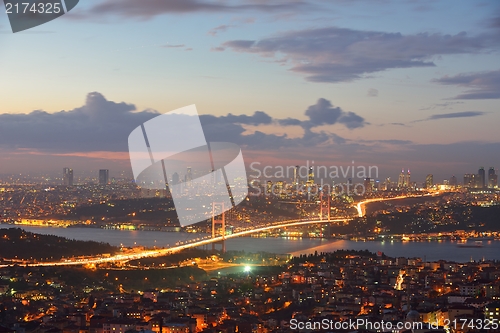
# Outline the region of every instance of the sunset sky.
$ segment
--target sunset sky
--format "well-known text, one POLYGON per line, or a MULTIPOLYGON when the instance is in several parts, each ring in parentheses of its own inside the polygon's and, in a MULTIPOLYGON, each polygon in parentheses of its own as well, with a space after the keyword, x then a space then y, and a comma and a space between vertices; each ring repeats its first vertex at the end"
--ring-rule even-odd
POLYGON ((323 165, 378 165, 381 178, 396 178, 402 167, 411 169, 415 180, 423 181, 426 174, 433 173, 437 182, 456 174, 460 181, 464 173, 477 171, 479 166, 500 168, 500 1, 334 0, 328 1, 248 0, 82 0, 71 12, 56 20, 24 32, 12 33, 2 5, 0 17, 0 174, 39 172, 60 174, 65 166, 74 167, 75 173, 109 167, 112 176, 122 172, 130 173, 127 149, 127 136, 134 128, 158 114, 196 103, 208 141, 232 141, 242 146, 246 164, 257 161, 264 164, 295 165, 311 160, 323 165))

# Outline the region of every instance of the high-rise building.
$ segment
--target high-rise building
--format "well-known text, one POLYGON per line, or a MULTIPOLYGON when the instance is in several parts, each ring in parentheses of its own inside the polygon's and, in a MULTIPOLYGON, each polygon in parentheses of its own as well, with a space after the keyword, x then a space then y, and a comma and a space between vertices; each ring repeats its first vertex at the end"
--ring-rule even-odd
POLYGON ((192 169, 191 167, 187 167, 186 181, 188 182, 192 181, 193 177, 192 176, 192 169))
POLYGON ((385 190, 388 191, 392 190, 391 184, 391 180, 389 176, 387 179, 386 177, 385 184, 385 190))
POLYGON ((299 184, 299 166, 295 166, 294 170, 293 171, 293 185, 296 186, 299 184))
POLYGON ((428 189, 432 188, 434 185, 433 179, 433 175, 432 174, 428 174, 426 177, 425 187, 428 189))
POLYGON ((463 179, 463 183, 464 187, 474 187, 475 185, 473 181, 473 175, 471 174, 465 174, 463 179))
POLYGON ((477 175, 478 177, 476 181, 476 187, 479 188, 485 188, 485 182, 486 178, 485 171, 484 167, 480 167, 480 168, 477 175))
POLYGON ((365 193, 368 194, 372 193, 373 187, 372 188, 372 183, 370 178, 365 178, 364 181, 365 193))
POLYGON ((99 172, 99 185, 107 185, 109 182, 109 170, 107 169, 100 169, 99 172))
POLYGON ((455 187, 459 184, 457 184, 457 179, 455 175, 452 175, 452 176, 449 181, 450 186, 455 187))
POLYGON ((176 171, 172 176, 172 185, 175 185, 180 183, 180 177, 178 173, 176 171))
POLYGON ((69 168, 63 168, 63 185, 68 186, 73 186, 73 169, 69 168))
POLYGON ((411 176, 409 168, 406 176, 405 179, 405 186, 403 187, 411 187, 411 176))
POLYGON ((406 174, 405 175, 404 168, 403 168, 399 176, 398 181, 398 188, 402 189, 406 189, 410 187, 411 187, 411 174, 409 168, 406 174))
POLYGON ((494 168, 492 167, 490 167, 488 173, 488 187, 490 188, 494 188, 498 186, 498 176, 496 173, 494 168))
POLYGON ((310 184, 314 184, 314 172, 313 167, 311 167, 309 168, 308 177, 308 183, 310 184))
POLYGON ((398 188, 403 188, 405 184, 405 177, 404 170, 403 168, 399 176, 398 181, 398 188))

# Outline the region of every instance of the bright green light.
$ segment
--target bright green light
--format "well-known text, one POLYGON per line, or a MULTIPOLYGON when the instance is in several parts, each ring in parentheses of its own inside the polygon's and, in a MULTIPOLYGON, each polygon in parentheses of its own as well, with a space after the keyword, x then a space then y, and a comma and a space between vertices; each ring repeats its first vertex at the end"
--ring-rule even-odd
POLYGON ((248 273, 249 271, 250 273, 251 267, 249 266, 245 266, 244 269, 244 271, 248 273))

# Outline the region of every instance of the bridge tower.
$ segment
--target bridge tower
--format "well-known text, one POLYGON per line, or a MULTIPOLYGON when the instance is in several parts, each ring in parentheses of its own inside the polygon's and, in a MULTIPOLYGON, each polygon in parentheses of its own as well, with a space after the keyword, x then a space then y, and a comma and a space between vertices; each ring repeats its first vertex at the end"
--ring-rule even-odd
MULTIPOLYGON (((324 210, 326 209, 325 216, 326 217, 329 223, 331 220, 331 215, 330 202, 331 200, 330 195, 328 192, 325 196, 322 190, 320 193, 320 221, 323 221, 324 214, 324 210), (324 202, 324 197, 326 197, 326 202, 327 200, 326 206, 324 202)), ((330 224, 327 224, 327 234, 330 235, 330 224)), ((323 238, 323 231, 321 235, 323 238)))
MULTIPOLYGON (((216 225, 220 224, 221 226, 221 233, 222 239, 221 243, 222 247, 221 252, 224 253, 226 252, 225 241, 225 234, 226 230, 225 225, 225 219, 224 204, 223 202, 217 203, 219 202, 213 202, 212 205, 212 238, 213 238, 217 237, 216 232, 216 225), (219 206, 222 213, 223 214, 217 215, 216 212, 216 207, 219 206)), ((212 243, 212 251, 215 251, 215 243, 212 243)))
POLYGON ((325 209, 326 211, 326 212, 325 216, 330 223, 331 219, 331 198, 329 193, 325 195, 324 194, 322 190, 320 193, 320 214, 319 212, 320 217, 320 221, 323 221, 323 213, 325 209), (324 197, 326 197, 326 202, 327 200, 326 208, 324 202, 324 197))

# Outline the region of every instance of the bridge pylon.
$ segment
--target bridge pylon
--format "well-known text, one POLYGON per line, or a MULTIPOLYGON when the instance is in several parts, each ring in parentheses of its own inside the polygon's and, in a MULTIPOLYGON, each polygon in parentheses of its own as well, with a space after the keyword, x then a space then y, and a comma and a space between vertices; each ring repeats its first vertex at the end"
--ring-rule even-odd
MULTIPOLYGON (((220 233, 222 237, 221 246, 222 244, 221 252, 224 253, 226 252, 225 241, 225 235, 226 231, 225 222, 225 216, 224 203, 222 202, 213 202, 212 205, 212 238, 213 238, 217 237, 216 232, 216 225, 220 224, 221 226, 221 231, 220 233), (218 215, 216 213, 216 207, 219 206, 222 213, 218 215)), ((212 251, 215 251, 215 246, 216 242, 212 243, 212 251)))
POLYGON ((326 210, 326 212, 325 216, 330 223, 331 219, 331 199, 330 194, 328 194, 324 195, 322 190, 320 193, 320 211, 319 215, 320 217, 320 221, 323 221, 323 211, 326 210), (324 201, 324 197, 326 197, 327 204, 325 208, 324 201))
MULTIPOLYGON (((325 196, 322 190, 320 193, 320 211, 319 215, 320 217, 320 221, 323 221, 323 217, 327 218, 327 221, 330 222, 331 220, 331 198, 329 193, 328 192, 325 196), (326 207, 325 208, 324 197, 326 197, 326 201, 327 201, 326 207), (324 216, 324 211, 326 208, 326 213, 324 216)), ((330 234, 330 224, 328 224, 327 227, 327 231, 328 237, 330 234)), ((321 234, 322 238, 323 236, 323 231, 321 234)))

